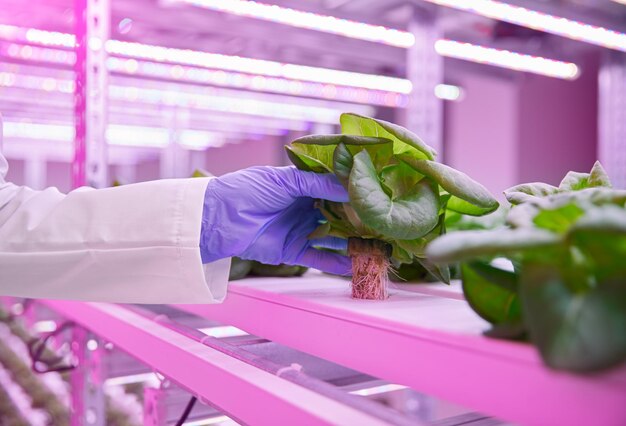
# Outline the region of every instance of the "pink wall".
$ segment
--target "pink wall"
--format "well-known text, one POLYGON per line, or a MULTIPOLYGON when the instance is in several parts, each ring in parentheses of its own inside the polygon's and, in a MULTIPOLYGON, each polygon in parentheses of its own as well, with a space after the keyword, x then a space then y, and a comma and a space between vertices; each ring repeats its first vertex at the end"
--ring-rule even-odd
POLYGON ((24 161, 15 159, 8 159, 9 169, 7 176, 7 181, 11 182, 17 185, 24 185, 24 161))
POLYGON ((60 191, 65 192, 69 192, 71 189, 71 164, 63 162, 47 162, 47 185, 57 187, 60 191))
POLYGON ((269 165, 273 166, 286 165, 283 154, 283 145, 285 144, 282 138, 274 137, 273 138, 267 137, 267 138, 256 140, 246 140, 239 143, 223 145, 223 147, 210 149, 206 151, 205 169, 209 172, 217 176, 247 167, 258 165, 269 165))
POLYGON ((597 135, 597 77, 598 57, 590 56, 582 63, 583 73, 580 78, 572 82, 558 79, 508 71, 496 72, 493 68, 485 66, 460 67, 454 71, 454 82, 463 88, 466 97, 459 102, 446 102, 444 162, 465 172, 486 186, 495 195, 500 197, 503 190, 518 183, 533 181, 543 181, 557 185, 568 170, 586 171, 590 169, 596 157, 597 135))
POLYGON ((486 186, 495 196, 500 197, 503 190, 518 182, 517 148, 518 122, 518 87, 514 80, 497 76, 485 75, 464 69, 457 82, 466 94, 461 102, 447 102, 445 106, 444 162, 466 173, 486 186))
POLYGON ((519 178, 521 182, 540 181, 557 185, 569 170, 589 171, 596 159, 597 145, 598 83, 597 77, 598 65, 598 56, 589 56, 584 62, 576 61, 582 68, 582 74, 576 81, 568 81, 532 75, 527 75, 521 84, 519 119, 521 123, 519 138, 519 178))

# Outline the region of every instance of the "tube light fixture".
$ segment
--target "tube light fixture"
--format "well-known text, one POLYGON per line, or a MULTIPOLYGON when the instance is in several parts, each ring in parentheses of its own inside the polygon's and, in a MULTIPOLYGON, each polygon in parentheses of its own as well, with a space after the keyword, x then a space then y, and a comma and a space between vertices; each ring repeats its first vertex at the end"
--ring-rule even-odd
POLYGON ((167 64, 139 60, 110 57, 107 62, 107 68, 112 72, 129 75, 137 75, 161 79, 175 80, 216 86, 250 90, 252 91, 284 94, 305 97, 311 97, 365 104, 390 106, 395 107, 405 107, 408 102, 406 95, 385 91, 301 81, 288 79, 280 77, 271 77, 244 73, 167 64))
POLYGON ((125 57, 138 58, 164 63, 173 63, 247 73, 254 69, 254 74, 273 77, 281 77, 293 80, 342 85, 345 86, 387 91, 404 94, 411 93, 412 85, 409 80, 401 78, 367 74, 315 67, 297 65, 285 63, 204 52, 113 40, 107 40, 106 49, 109 54, 125 57))
MULTIPOLYGON (((274 77, 281 77, 293 80, 342 85, 344 86, 388 91, 396 93, 407 94, 411 92, 412 88, 411 82, 407 79, 306 66, 249 58, 182 49, 113 40, 107 40, 105 46, 108 54, 126 57, 144 59, 164 63, 172 63, 247 73, 254 69, 253 74, 274 77)), ((3 25, 0 28, 0 37, 48 46, 74 48, 74 36, 69 34, 3 25)), ((30 46, 23 47, 28 50, 30 46)))
MULTIPOLYGON (((323 98, 334 100, 394 107, 405 107, 408 102, 406 95, 378 88, 370 89, 355 85, 349 86, 313 81, 304 81, 299 79, 255 74, 244 72, 202 68, 177 64, 159 63, 157 57, 152 56, 154 62, 132 58, 120 58, 111 56, 107 61, 108 71, 130 75, 140 75, 155 78, 162 78, 250 90, 254 91, 287 94, 298 96, 323 98)), ((14 59, 69 65, 74 64, 75 56, 73 52, 54 48, 34 46, 16 43, 0 44, 0 54, 14 59)), ((302 67, 298 72, 308 73, 315 79, 319 79, 315 72, 316 68, 302 67)), ((394 78, 364 74, 359 75, 389 79, 394 78)), ((292 68, 286 67, 285 74, 293 74, 292 68)), ((326 76, 328 81, 334 78, 332 74, 326 76)), ((402 90, 409 90, 410 84, 402 90)), ((402 81, 409 81, 402 79, 394 79, 402 81)), ((370 85, 375 85, 373 80, 370 85)))
MULTIPOLYGON (((272 120, 267 124, 276 129, 289 130, 304 130, 302 123, 315 122, 332 124, 336 123, 342 111, 349 110, 365 115, 373 115, 373 109, 369 106, 296 99, 286 96, 282 96, 265 99, 248 95, 244 97, 236 96, 236 91, 220 89, 209 90, 205 88, 188 91, 180 87, 173 87, 169 89, 161 89, 131 86, 111 85, 108 92, 111 100, 173 106, 191 109, 207 110, 264 117, 265 121, 272 120)), ((0 87, 11 87, 49 91, 71 94, 74 90, 74 82, 70 80, 4 72, 0 69, 0 87)))
POLYGON ((55 321, 51 320, 42 320, 35 322, 32 327, 33 331, 37 332, 38 333, 49 333, 55 331, 57 328, 57 324, 55 321))
POLYGON ((454 85, 444 84, 438 84, 435 88, 434 92, 436 97, 443 100, 454 101, 460 100, 462 96, 462 91, 460 87, 454 85))
POLYGON ((576 64, 507 51, 448 40, 438 40, 435 44, 435 49, 440 55, 448 57, 472 61, 515 70, 522 71, 569 80, 576 79, 579 74, 579 70, 576 64))
POLYGON ((619 32, 548 14, 518 6, 492 0, 425 0, 431 3, 470 12, 490 18, 511 23, 522 26, 576 40, 581 41, 611 49, 626 51, 626 33, 619 32))
POLYGON ((210 337, 219 338, 236 337, 248 335, 249 334, 240 329, 233 326, 214 326, 212 327, 200 328, 197 330, 210 337))
POLYGON ((407 386, 400 385, 396 384, 386 384, 382 385, 353 391, 350 391, 350 394, 362 396, 368 396, 373 395, 395 391, 400 390, 407 389, 407 386))
POLYGON ((614 2, 619 3, 625 5, 626 5, 626 0, 611 0, 614 2))
POLYGON ((223 415, 212 417, 200 420, 196 420, 184 423, 185 426, 206 426, 218 424, 231 425, 235 425, 239 424, 235 422, 230 418, 223 415))
POLYGON ((107 378, 104 382, 104 386, 121 386, 129 384, 139 383, 143 383, 148 386, 154 387, 158 387, 160 383, 158 376, 153 372, 146 373, 141 373, 123 376, 107 378))
POLYGON ((351 38, 375 42, 405 48, 412 46, 415 42, 415 37, 409 32, 388 28, 381 26, 352 21, 335 17, 287 8, 275 5, 243 0, 178 0, 179 3, 184 3, 207 9, 284 24, 291 26, 329 33, 351 38))
POLYGON ((74 128, 68 125, 52 124, 26 123, 18 122, 5 121, 3 126, 5 139, 18 138, 39 140, 44 139, 49 141, 62 142, 70 142, 74 140, 74 128))
MULTIPOLYGON (((169 129, 153 127, 117 125, 108 125, 106 132, 107 142, 111 145, 156 148, 163 148, 168 145, 171 138, 169 129)), ((74 127, 70 125, 14 122, 4 122, 4 135, 6 139, 16 138, 71 143, 74 139, 74 127)), ((194 130, 183 130, 177 134, 176 140, 181 146, 194 150, 199 150, 223 145, 225 141, 221 136, 214 133, 194 130)))

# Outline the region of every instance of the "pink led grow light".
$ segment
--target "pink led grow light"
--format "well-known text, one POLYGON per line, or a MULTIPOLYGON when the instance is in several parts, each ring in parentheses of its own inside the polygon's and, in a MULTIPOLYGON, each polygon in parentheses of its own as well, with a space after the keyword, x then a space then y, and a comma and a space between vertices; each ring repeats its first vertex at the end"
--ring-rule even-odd
POLYGON ((558 78, 570 80, 576 79, 579 74, 579 70, 578 66, 572 63, 558 61, 545 58, 521 54, 509 51, 485 47, 466 43, 462 43, 450 40, 438 40, 435 44, 435 49, 440 55, 455 58, 477 62, 505 68, 558 78))
POLYGON ((409 32, 338 18, 331 16, 296 10, 275 5, 243 0, 177 0, 179 2, 217 11, 274 22, 291 26, 329 33, 351 38, 375 42, 405 48, 412 46, 415 42, 415 37, 409 32))
POLYGON ((432 3, 474 13, 486 17, 511 23, 549 33, 611 49, 626 51, 626 34, 621 32, 613 31, 603 27, 595 26, 576 21, 497 1, 489 0, 425 0, 432 3))

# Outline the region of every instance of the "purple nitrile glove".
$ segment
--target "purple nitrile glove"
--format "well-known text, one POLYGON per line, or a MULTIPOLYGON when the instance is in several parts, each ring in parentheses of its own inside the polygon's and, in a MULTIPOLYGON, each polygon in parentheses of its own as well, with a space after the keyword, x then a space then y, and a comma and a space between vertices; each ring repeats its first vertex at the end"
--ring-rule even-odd
POLYGON ((204 263, 227 257, 235 256, 268 264, 288 264, 305 266, 336 274, 345 275, 350 274, 351 264, 348 257, 314 248, 318 247, 342 249, 347 248, 347 240, 335 237, 327 237, 311 241, 307 237, 318 225, 323 216, 314 206, 314 199, 324 199, 339 202, 347 202, 349 198, 346 191, 333 175, 304 172, 292 167, 253 167, 212 179, 206 189, 200 241, 201 256, 204 263))

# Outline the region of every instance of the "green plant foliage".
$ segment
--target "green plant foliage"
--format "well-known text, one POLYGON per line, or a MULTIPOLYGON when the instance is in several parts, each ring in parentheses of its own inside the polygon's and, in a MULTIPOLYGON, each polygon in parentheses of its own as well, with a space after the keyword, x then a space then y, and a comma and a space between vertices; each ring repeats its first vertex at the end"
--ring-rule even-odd
POLYGON ((231 265, 229 275, 229 281, 232 281, 242 279, 249 275, 252 269, 253 262, 248 260, 242 259, 234 256, 231 260, 231 265))
POLYGON ((600 370, 626 361, 626 228, 626 199, 624 191, 612 189, 602 167, 596 162, 590 174, 568 172, 559 188, 537 183, 519 185, 507 191, 507 199, 520 203, 511 209, 507 216, 508 229, 462 231, 446 235, 434 241, 426 250, 431 261, 443 263, 470 262, 462 264, 464 294, 472 308, 481 316, 496 326, 489 335, 510 338, 525 334, 539 350, 546 364, 554 368, 583 372, 600 370), (499 271, 490 263, 497 257, 508 258, 514 265, 514 272, 499 271))
POLYGON ((250 276, 273 277, 290 277, 303 275, 308 269, 308 268, 296 265, 288 265, 284 264, 276 265, 269 265, 254 261, 247 260, 236 257, 233 257, 231 261, 231 267, 229 276, 229 280, 233 281, 245 278, 250 276))
POLYGON ((462 263, 463 288, 466 300, 479 315, 493 324, 517 324, 521 322, 521 311, 518 290, 517 277, 515 273, 503 270, 484 262, 475 261, 468 263, 462 263))
POLYGON ((590 173, 583 173, 570 171, 563 179, 558 188, 545 183, 536 182, 517 185, 508 189, 504 193, 508 201, 514 205, 520 204, 527 202, 536 201, 536 199, 559 193, 569 193, 573 191, 580 191, 589 188, 602 187, 611 188, 611 184, 608 175, 600 163, 596 161, 590 173))
POLYGON ((434 161, 437 153, 416 135, 400 126, 384 121, 345 112, 340 119, 342 135, 312 135, 294 140, 286 149, 290 160, 301 170, 323 173, 334 173, 350 194, 350 203, 319 202, 318 206, 327 220, 311 235, 318 238, 330 235, 345 238, 353 237, 379 239, 392 245, 392 258, 397 271, 408 271, 404 264, 416 264, 417 271, 405 275, 418 276, 427 271, 438 280, 449 282, 450 274, 448 267, 431 263, 424 255, 425 245, 445 231, 445 217, 448 212, 480 216, 494 211, 499 205, 485 188, 462 173, 434 161))

